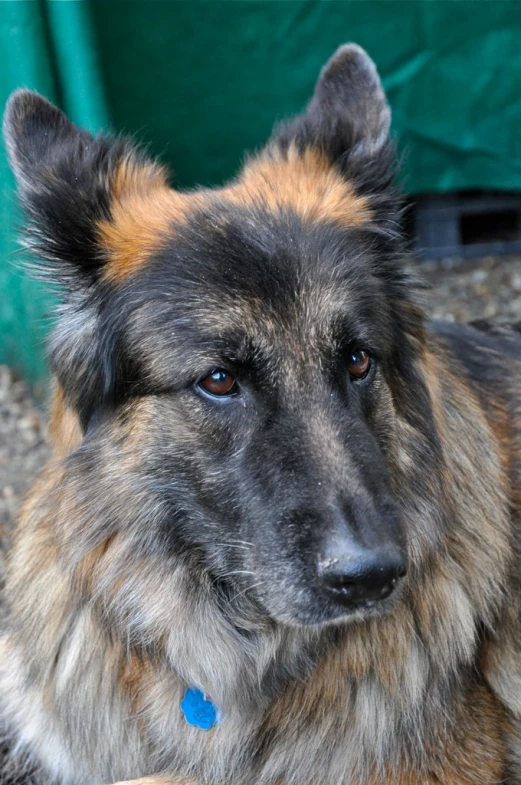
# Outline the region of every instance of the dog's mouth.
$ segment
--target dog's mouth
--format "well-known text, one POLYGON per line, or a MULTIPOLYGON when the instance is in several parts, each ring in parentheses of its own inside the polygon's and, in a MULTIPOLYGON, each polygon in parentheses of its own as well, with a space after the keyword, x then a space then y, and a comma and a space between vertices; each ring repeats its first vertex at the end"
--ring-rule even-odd
POLYGON ((401 590, 384 600, 366 600, 346 606, 333 605, 329 603, 316 602, 304 607, 300 604, 296 606, 276 609, 263 602, 269 616, 276 622, 285 626, 298 627, 318 627, 346 625, 388 615, 396 607, 401 590))
POLYGON ((254 590, 261 605, 272 619, 285 625, 294 626, 317 626, 347 623, 364 620, 370 617, 387 615, 397 604, 402 593, 406 578, 406 569, 402 567, 394 574, 383 574, 374 581, 367 581, 362 584, 338 577, 328 582, 326 587, 321 581, 310 581, 303 585, 296 582, 290 586, 286 580, 277 589, 273 581, 270 589, 266 590, 266 582, 260 582, 254 590))

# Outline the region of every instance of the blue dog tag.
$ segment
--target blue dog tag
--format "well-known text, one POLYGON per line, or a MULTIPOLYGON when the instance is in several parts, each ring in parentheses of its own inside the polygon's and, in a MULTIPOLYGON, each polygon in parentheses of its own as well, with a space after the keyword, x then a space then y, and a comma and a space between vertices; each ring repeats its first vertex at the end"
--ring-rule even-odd
POLYGON ((210 701, 206 699, 202 691, 193 687, 189 687, 186 692, 181 703, 181 708, 188 724, 198 727, 204 730, 210 730, 217 722, 217 710, 214 704, 210 701))

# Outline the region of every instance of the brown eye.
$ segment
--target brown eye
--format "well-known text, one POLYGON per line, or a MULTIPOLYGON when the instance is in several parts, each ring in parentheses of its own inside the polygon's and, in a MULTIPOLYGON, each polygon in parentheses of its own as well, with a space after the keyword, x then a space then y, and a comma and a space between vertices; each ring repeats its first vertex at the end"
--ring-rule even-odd
POLYGON ((224 369, 215 369, 196 384, 205 392, 218 397, 224 397, 232 395, 237 391, 237 383, 234 377, 224 369))
POLYGON ((348 370, 350 375, 353 380, 361 380, 367 375, 371 366, 371 354, 369 351, 362 349, 358 349, 352 352, 348 358, 348 370))

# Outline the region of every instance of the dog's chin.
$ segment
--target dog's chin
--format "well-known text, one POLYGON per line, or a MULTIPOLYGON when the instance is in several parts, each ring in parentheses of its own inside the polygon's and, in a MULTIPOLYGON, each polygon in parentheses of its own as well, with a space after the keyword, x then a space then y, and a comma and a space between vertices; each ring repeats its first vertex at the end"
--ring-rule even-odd
POLYGON ((384 617, 390 614, 398 604, 402 592, 400 587, 390 597, 383 600, 362 602, 348 606, 341 606, 319 596, 315 600, 304 603, 298 602, 292 603, 288 597, 285 603, 282 597, 274 598, 274 602, 270 602, 270 598, 263 597, 260 601, 265 610, 272 620, 282 625, 296 627, 315 627, 338 626, 360 623, 372 618, 384 617))

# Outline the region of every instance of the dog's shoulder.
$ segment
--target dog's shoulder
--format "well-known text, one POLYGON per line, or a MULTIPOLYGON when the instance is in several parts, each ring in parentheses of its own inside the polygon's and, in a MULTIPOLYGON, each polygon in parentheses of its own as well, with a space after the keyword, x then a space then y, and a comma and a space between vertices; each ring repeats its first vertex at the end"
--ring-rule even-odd
POLYGON ((521 408, 521 323, 503 324, 485 320, 480 320, 468 324, 454 323, 430 323, 429 328, 429 349, 437 358, 446 404, 451 405, 457 397, 460 406, 468 404, 468 412, 479 410, 492 429, 498 442, 498 449, 504 463, 515 476, 510 478, 516 487, 521 487, 521 463, 519 459, 521 440, 521 422, 519 415, 521 408))
POLYGON ((521 322, 505 323, 484 319, 478 319, 467 323, 436 321, 429 322, 428 326, 432 334, 438 336, 448 344, 457 352, 459 346, 464 352, 473 347, 478 348, 493 348, 497 351, 516 355, 521 359, 521 322))
MULTIPOLYGON (((442 322, 431 322, 429 326, 435 352, 444 354, 446 362, 457 361, 462 372, 471 381, 490 389, 499 395, 509 380, 521 379, 521 322, 507 324, 484 320, 477 320, 466 324, 442 322)), ((521 386, 519 390, 521 396, 521 386)))

